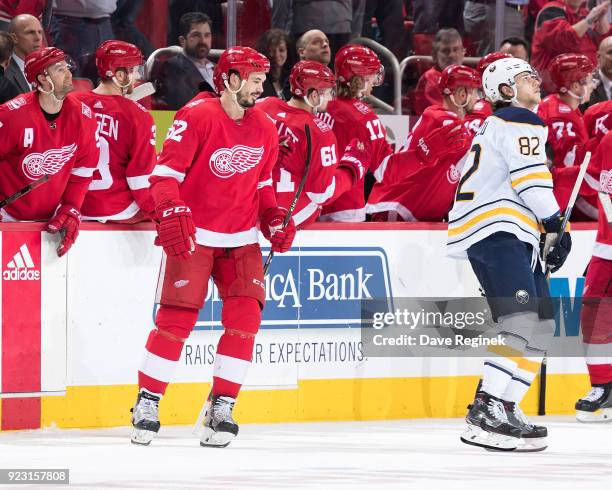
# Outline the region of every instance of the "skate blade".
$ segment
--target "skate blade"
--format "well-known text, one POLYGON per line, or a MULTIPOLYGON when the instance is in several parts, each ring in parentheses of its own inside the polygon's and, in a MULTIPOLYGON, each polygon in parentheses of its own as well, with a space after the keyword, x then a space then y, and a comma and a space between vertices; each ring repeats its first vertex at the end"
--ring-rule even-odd
MULTIPOLYGON (((521 438, 514 452, 538 452, 543 451, 548 448, 547 437, 542 437, 540 438, 521 438)), ((490 449, 489 449, 486 450, 495 451, 490 449)))
POLYGON ((484 448, 493 451, 512 451, 516 450, 519 440, 518 438, 488 432, 476 426, 468 425, 468 428, 464 431, 460 437, 461 441, 466 444, 484 448))
POLYGON ((580 422, 590 423, 595 422, 608 422, 612 421, 612 408, 607 408, 603 409, 600 409, 594 412, 580 411, 576 411, 576 419, 580 422))
POLYGON ((216 432, 208 427, 204 427, 203 434, 200 440, 200 445, 203 447, 211 447, 222 448, 227 447, 230 443, 235 437, 235 435, 229 432, 216 432))
POLYGON ((157 432, 140 429, 134 429, 132 433, 131 439, 131 443, 139 445, 149 445, 157 432))

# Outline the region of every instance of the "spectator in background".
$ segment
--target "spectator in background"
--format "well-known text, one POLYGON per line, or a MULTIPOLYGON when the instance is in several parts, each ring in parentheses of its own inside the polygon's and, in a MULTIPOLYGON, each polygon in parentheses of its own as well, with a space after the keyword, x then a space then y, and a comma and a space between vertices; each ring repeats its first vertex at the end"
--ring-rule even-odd
MULTIPOLYGON (((331 56, 333 57, 340 47, 348 43, 352 36, 354 27, 357 30, 356 34, 360 34, 362 26, 357 22, 353 25, 353 19, 362 19, 364 3, 360 0, 314 0, 275 0, 272 7, 272 27, 282 29, 296 39, 307 33, 317 29, 324 34, 331 48, 331 56)), ((329 63, 329 58, 325 65, 329 63)))
POLYGON ((14 43, 14 50, 10 61, 5 71, 5 77, 16 85, 20 93, 30 92, 32 89, 26 78, 24 70, 25 60, 28 55, 41 48, 43 40, 43 29, 39 20, 34 16, 27 14, 22 14, 12 18, 9 28, 9 32, 14 43))
POLYGON ((365 10, 363 29, 363 35, 370 38, 374 38, 371 21, 372 17, 375 17, 381 33, 383 45, 390 49, 400 61, 406 56, 406 50, 403 9, 403 0, 367 0, 365 10))
POLYGON ((270 29, 263 34, 258 40, 256 46, 256 50, 264 55, 270 60, 271 66, 270 70, 263 85, 263 92, 261 97, 273 96, 286 100, 290 100, 290 93, 286 93, 285 88, 293 63, 288 60, 288 55, 292 50, 290 49, 291 43, 289 36, 283 30, 277 29, 270 29))
POLYGON ((171 58, 162 65, 160 74, 157 80, 157 96, 172 110, 177 110, 182 107, 200 91, 215 92, 213 78, 214 63, 207 59, 212 43, 212 21, 208 15, 198 12, 191 12, 183 15, 180 20, 179 27, 179 42, 183 52, 171 58))
POLYGON ((555 88, 549 73, 549 68, 553 58, 560 54, 571 52, 581 53, 587 56, 594 65, 597 61, 597 49, 602 39, 609 33, 610 27, 607 16, 611 2, 607 1, 589 10, 582 6, 584 2, 580 0, 565 0, 561 1, 551 1, 544 6, 537 17, 532 47, 532 64, 538 71, 542 77, 542 87, 547 92, 552 92, 555 88))
POLYGON ((600 43, 597 55, 598 67, 594 76, 595 87, 587 104, 581 109, 585 109, 595 104, 600 102, 612 100, 612 36, 608 36, 600 43))
POLYGON ((48 3, 49 5, 53 2, 45 0, 22 0, 18 1, 12 0, 0 0, 0 31, 8 31, 10 22, 15 16, 22 14, 30 14, 42 20, 43 13, 48 3))
POLYGON ((413 31, 415 33, 424 33, 433 34, 443 28, 453 28, 460 32, 464 31, 463 13, 465 0, 413 0, 413 8, 415 21, 413 31))
POLYGON ((180 28, 180 20, 185 13, 196 12, 205 13, 211 20, 210 27, 211 25, 213 39, 219 42, 223 40, 223 29, 224 21, 221 4, 221 0, 169 0, 168 5, 168 45, 175 45, 179 44, 180 28))
POLYGON ((530 51, 529 44, 524 39, 517 37, 509 37, 504 39, 500 44, 499 52, 511 54, 513 57, 521 59, 529 63, 530 55, 530 51))
POLYGON ((305 32, 297 41, 296 46, 298 56, 300 60, 307 60, 316 61, 326 66, 330 63, 331 57, 331 52, 330 43, 326 35, 322 31, 315 29, 305 32))
POLYGON ((461 36, 456 29, 451 28, 447 29, 442 29, 437 33, 432 46, 432 54, 434 66, 428 70, 419 78, 415 92, 414 113, 419 116, 429 106, 435 104, 441 105, 443 101, 443 96, 440 84, 441 73, 447 66, 454 65, 462 65, 465 53, 461 36))
POLYGON ((52 37, 55 45, 71 57, 77 64, 75 75, 90 78, 94 84, 97 79, 97 71, 95 67, 95 52, 97 48, 103 41, 113 39, 114 35, 110 18, 117 6, 117 0, 55 0, 55 6, 52 19, 52 37))
MULTIPOLYGON (((496 0, 467 0, 465 4, 465 8, 463 12, 463 17, 465 25, 465 31, 473 40, 477 46, 476 52, 480 57, 494 51, 495 47, 496 5, 496 0)), ((503 37, 518 37, 522 38, 525 34, 523 13, 527 8, 529 0, 505 0, 503 23, 503 37)))
POLYGON ((153 51, 151 44, 145 35, 136 27, 135 22, 140 12, 144 0, 117 0, 117 8, 111 17, 111 22, 116 38, 134 44, 141 50, 144 55, 145 59, 149 57, 153 51))
POLYGON ((8 33, 0 31, 0 105, 20 94, 20 92, 13 82, 12 82, 4 76, 4 71, 8 65, 12 55, 14 43, 11 37, 8 33))

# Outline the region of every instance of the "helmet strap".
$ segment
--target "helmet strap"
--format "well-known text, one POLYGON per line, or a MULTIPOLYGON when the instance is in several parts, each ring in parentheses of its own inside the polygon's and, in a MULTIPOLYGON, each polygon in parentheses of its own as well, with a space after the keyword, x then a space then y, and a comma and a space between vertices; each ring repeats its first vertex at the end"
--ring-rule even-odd
POLYGON ((319 102, 316 106, 309 101, 308 96, 304 96, 302 97, 307 106, 308 105, 311 109, 312 109, 314 114, 317 114, 319 111, 319 107, 321 107, 322 103, 321 96, 319 102))
POLYGON ((585 96, 584 95, 580 96, 576 94, 572 91, 568 89, 566 92, 568 95, 576 99, 580 102, 582 102, 585 98, 585 96))
POLYGON ((41 93, 51 97, 54 101, 55 102, 60 104, 63 103, 64 98, 60 99, 56 96, 54 90, 55 88, 53 83, 48 74, 45 74, 46 77, 51 86, 51 88, 49 91, 45 91, 39 83, 37 83, 37 88, 41 93))
POLYGON ((468 93, 466 100, 463 104, 460 104, 455 100, 454 93, 450 93, 449 97, 451 101, 455 106, 460 108, 464 108, 469 104, 471 97, 472 96, 468 93))
POLYGON ((120 88, 123 96, 127 94, 129 88, 133 83, 128 74, 128 83, 122 85, 118 80, 114 74, 111 79, 114 84, 119 88, 120 88))

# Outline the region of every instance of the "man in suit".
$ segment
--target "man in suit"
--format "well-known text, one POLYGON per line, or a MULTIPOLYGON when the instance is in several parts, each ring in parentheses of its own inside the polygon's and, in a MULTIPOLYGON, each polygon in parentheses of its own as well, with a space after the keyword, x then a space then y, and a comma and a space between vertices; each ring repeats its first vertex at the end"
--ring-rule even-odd
POLYGON ((11 37, 7 32, 0 31, 0 104, 2 104, 9 100, 10 100, 19 95, 19 90, 13 83, 4 76, 4 71, 10 60, 12 55, 14 45, 11 37))
POLYGON ((24 70, 25 58, 31 53, 41 48, 43 40, 43 29, 39 20, 34 16, 27 14, 21 14, 12 19, 9 27, 9 31, 14 43, 14 50, 10 61, 5 71, 5 77, 16 85, 21 93, 25 93, 31 91, 32 89, 24 74, 24 70))
POLYGON ((160 74, 156 79, 158 98, 172 110, 177 110, 182 107, 200 91, 215 92, 213 88, 213 76, 214 64, 207 58, 212 44, 211 21, 207 15, 199 12, 191 12, 183 15, 180 20, 179 27, 179 42, 184 51, 167 61, 161 67, 160 74))
POLYGON ((594 75, 594 81, 596 85, 587 104, 582 107, 583 110, 597 103, 612 99, 612 36, 608 36, 600 43, 597 54, 598 64, 598 68, 594 75))

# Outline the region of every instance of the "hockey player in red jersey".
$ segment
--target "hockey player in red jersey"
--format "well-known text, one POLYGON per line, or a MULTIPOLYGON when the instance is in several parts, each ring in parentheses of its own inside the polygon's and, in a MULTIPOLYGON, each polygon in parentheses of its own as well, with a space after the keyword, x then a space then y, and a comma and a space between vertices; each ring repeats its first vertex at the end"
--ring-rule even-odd
POLYGON ((223 303, 222 322, 225 330, 219 341, 215 358, 212 389, 207 401, 201 446, 225 447, 238 434, 238 426, 232 418, 233 407, 248 370, 265 300, 264 276, 257 223, 275 252, 286 252, 290 247, 296 231, 292 222, 281 228, 287 211, 277 206, 271 173, 278 156, 278 136, 274 124, 264 112, 252 107, 263 90, 263 83, 270 66, 268 59, 251 48, 236 46, 224 51, 214 71, 214 84, 221 98, 201 98, 186 105, 176 115, 150 180, 157 222, 157 243, 164 248, 156 302, 160 304, 155 323, 146 343, 145 355, 138 374, 140 389, 132 418, 134 443, 149 444, 159 428, 158 404, 169 383, 185 342, 195 324, 206 295, 209 278, 213 277, 223 303))
MULTIPOLYGON (((577 420, 585 422, 597 422, 612 421, 612 228, 609 222, 612 216, 606 216, 603 204, 599 202, 599 224, 592 258, 588 267, 584 289, 581 313, 581 325, 586 361, 592 387, 591 392, 576 402, 577 420)), ((612 133, 608 132, 601 141, 591 161, 590 170, 599 174, 599 192, 603 194, 603 199, 610 199, 612 192, 612 133)))
POLYGON ((96 129, 93 113, 87 105, 69 95, 72 88, 72 77, 65 53, 55 47, 46 47, 32 53, 25 59, 25 72, 27 80, 36 89, 0 105, 0 161, 3 169, 0 178, 0 195, 5 198, 46 175, 50 176, 48 181, 13 203, 1 209, 0 214, 3 221, 48 221, 46 231, 53 234, 60 232, 61 239, 57 252, 59 256, 64 255, 76 240, 80 223, 80 208, 98 160, 98 153, 96 129))
MULTIPOLYGON (((553 59, 550 69, 550 75, 557 91, 543 99, 537 110, 538 115, 548 127, 547 153, 552 162, 551 172, 553 177, 555 195, 562 211, 566 208, 570 195, 586 150, 588 137, 582 116, 578 108, 581 103, 589 98, 592 88, 592 73, 594 66, 586 56, 581 54, 570 53, 559 55, 553 59)), ((594 190, 589 190, 587 180, 580 191, 585 194, 577 199, 575 207, 574 218, 579 216, 583 219, 597 219, 597 204, 594 190)))
MULTIPOLYGON (((481 126, 487 118, 493 114, 491 103, 481 94, 481 98, 477 101, 467 107, 467 112, 464 118, 464 125, 470 132, 473 136, 477 134, 481 126)), ((500 59, 513 57, 510 53, 494 52, 486 55, 479 60, 476 69, 480 81, 482 81, 482 76, 485 70, 490 64, 500 59)))
MULTIPOLYGON (((612 100, 611 100, 601 102, 589 107, 585 112, 583 116, 586 130, 588 135, 591 140, 594 138, 597 142, 612 129, 612 100)), ((594 149, 592 140, 589 143, 589 149, 594 149)))
MULTIPOLYGON (((386 132, 384 126, 378 117, 361 99, 370 93, 373 87, 382 83, 383 67, 375 53, 369 48, 358 45, 346 45, 335 56, 335 72, 337 80, 337 98, 328 104, 327 112, 319 117, 331 126, 338 141, 338 148, 342 151, 356 138, 364 142, 369 140, 371 147, 368 160, 365 167, 378 179, 386 158, 394 152, 386 139, 386 132)), ((356 185, 322 210, 320 221, 365 222, 365 208, 364 183, 362 178, 356 185)))
POLYGON ((292 97, 288 102, 270 96, 257 105, 275 121, 280 137, 288 147, 280 150, 282 154, 273 172, 274 187, 279 205, 289 208, 304 173, 307 150, 305 131, 306 124, 310 129, 312 145, 310 166, 303 192, 298 200, 293 215, 295 225, 300 228, 315 221, 320 213, 322 206, 352 187, 353 183, 362 179, 364 168, 362 161, 367 154, 365 142, 353 141, 346 156, 338 145, 334 132, 322 119, 317 119, 315 115, 326 111, 329 101, 333 99, 335 90, 335 77, 329 68, 315 61, 301 61, 292 68, 289 80, 292 97))
POLYGON ((156 163, 155 142, 155 124, 152 117, 143 106, 124 97, 132 92, 144 63, 143 55, 136 46, 122 41, 111 40, 101 43, 96 52, 96 63, 101 81, 93 91, 74 94, 92 108, 97 120, 100 146, 100 156, 98 167, 81 208, 84 220, 107 221, 130 223, 146 220, 154 211, 152 200, 149 193, 149 177, 156 163))
POLYGON ((427 108, 411 132, 406 151, 399 152, 390 158, 381 183, 376 183, 368 200, 367 212, 373 215, 373 221, 440 221, 445 218, 452 204, 470 142, 471 136, 462 121, 467 106, 476 99, 480 81, 476 71, 463 65, 451 65, 442 71, 441 84, 444 95, 443 105, 434 105, 427 108), (435 131, 444 132, 445 137, 440 139, 437 145, 424 145, 425 138, 432 136, 435 131), (418 159, 412 157, 415 152, 419 154, 418 159))

